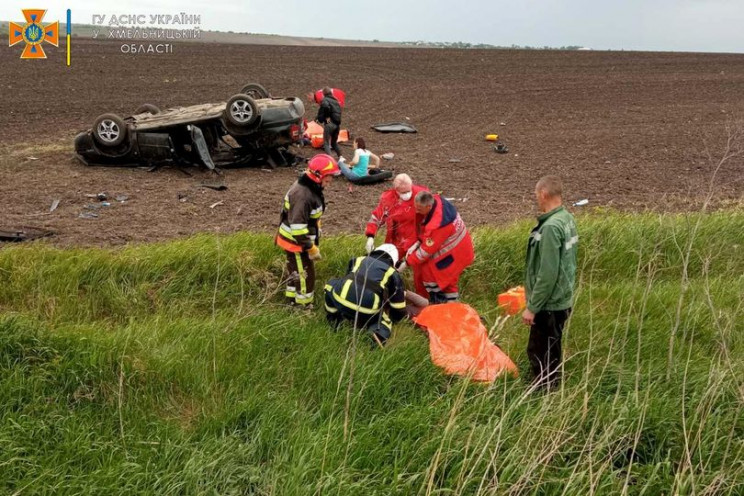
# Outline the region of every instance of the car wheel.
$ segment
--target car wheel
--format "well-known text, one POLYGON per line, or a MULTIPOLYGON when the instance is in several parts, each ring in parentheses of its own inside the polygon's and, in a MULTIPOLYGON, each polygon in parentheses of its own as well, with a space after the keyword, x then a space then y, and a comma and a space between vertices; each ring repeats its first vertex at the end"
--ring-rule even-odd
POLYGON ((161 110, 156 106, 152 104, 146 103, 137 108, 137 109, 134 114, 135 115, 141 114, 144 113, 148 113, 152 115, 155 115, 161 113, 161 110))
POLYGON ((127 128, 122 118, 115 114, 103 114, 96 119, 93 125, 93 135, 96 141, 100 144, 109 147, 117 146, 125 141, 127 134, 127 128))
POLYGON ((248 84, 241 89, 240 94, 245 94, 255 99, 267 98, 271 97, 270 93, 261 85, 256 83, 248 84))
POLYGON ((225 112, 225 116, 229 123, 241 127, 245 127, 254 123, 259 118, 259 110, 255 101, 251 96, 244 94, 238 94, 230 98, 226 104, 225 112))

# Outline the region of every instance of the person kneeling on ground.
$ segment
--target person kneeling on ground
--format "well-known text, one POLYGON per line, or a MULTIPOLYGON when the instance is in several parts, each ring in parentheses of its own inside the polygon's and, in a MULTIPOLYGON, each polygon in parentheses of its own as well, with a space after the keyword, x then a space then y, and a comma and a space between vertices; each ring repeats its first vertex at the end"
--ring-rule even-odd
POLYGON ((369 175, 369 169, 375 169, 379 167, 380 159, 378 156, 366 149, 366 144, 364 138, 358 137, 353 140, 354 152, 354 156, 351 161, 347 164, 342 156, 338 163, 342 173, 349 181, 353 183, 369 175))
POLYGON ((353 322, 355 328, 366 328, 371 334, 372 339, 380 345, 384 344, 391 335, 393 322, 397 322, 406 317, 406 303, 404 281, 394 266, 398 263, 398 250, 393 244, 382 244, 367 256, 350 259, 347 275, 341 279, 331 279, 325 286, 325 306, 328 321, 335 329, 344 319, 353 322))

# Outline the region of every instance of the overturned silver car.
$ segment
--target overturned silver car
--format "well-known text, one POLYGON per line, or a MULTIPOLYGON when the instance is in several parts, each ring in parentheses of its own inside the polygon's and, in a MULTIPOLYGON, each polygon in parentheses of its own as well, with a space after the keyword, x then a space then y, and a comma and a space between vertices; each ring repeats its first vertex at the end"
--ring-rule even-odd
POLYGON ((74 141, 76 155, 87 165, 152 166, 167 163, 178 165, 200 165, 208 168, 257 165, 281 166, 292 165, 296 159, 289 151, 289 145, 300 143, 306 126, 304 105, 299 97, 273 98, 262 85, 248 84, 225 102, 172 108, 160 111, 155 105, 146 104, 137 109, 133 115, 123 118, 115 114, 103 114, 96 119, 91 129, 79 133, 74 141))

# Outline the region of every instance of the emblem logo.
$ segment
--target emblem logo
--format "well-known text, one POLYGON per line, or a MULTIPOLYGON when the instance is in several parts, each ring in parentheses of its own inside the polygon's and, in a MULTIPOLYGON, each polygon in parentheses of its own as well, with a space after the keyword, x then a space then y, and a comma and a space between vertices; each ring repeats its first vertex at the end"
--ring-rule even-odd
POLYGON ((21 55, 20 59, 46 59, 46 54, 42 44, 46 42, 58 47, 59 35, 59 21, 46 25, 41 24, 47 10, 39 9, 22 9, 26 22, 25 26, 12 22, 9 23, 9 46, 13 46, 23 41, 26 45, 21 55))

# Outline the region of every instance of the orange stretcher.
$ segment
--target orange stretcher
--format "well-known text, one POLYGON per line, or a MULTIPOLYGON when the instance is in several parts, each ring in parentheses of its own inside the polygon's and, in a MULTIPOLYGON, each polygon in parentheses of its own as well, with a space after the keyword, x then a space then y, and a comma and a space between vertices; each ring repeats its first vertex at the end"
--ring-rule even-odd
POLYGON ((505 372, 517 378, 518 372, 516 365, 500 348, 489 340, 487 330, 482 323, 476 310, 464 303, 451 303, 427 306, 412 320, 428 332, 431 359, 434 364, 444 369, 447 374, 467 376, 472 375, 473 380, 483 382, 491 382, 505 372))
MULTIPOLYGON (((314 149, 319 149, 323 147, 323 127, 315 121, 307 122, 306 132, 305 130, 304 137, 310 141, 311 145, 314 149)), ((339 131, 338 143, 349 142, 350 136, 348 130, 344 129, 339 131)))

